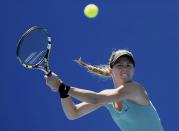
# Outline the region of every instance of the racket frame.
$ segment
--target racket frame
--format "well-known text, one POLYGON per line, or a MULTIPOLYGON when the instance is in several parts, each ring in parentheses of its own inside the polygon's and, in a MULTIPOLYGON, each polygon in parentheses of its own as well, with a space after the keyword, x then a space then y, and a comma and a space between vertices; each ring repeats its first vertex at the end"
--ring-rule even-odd
POLYGON ((18 42, 16 49, 16 56, 22 66, 23 66, 30 69, 38 69, 43 71, 44 72, 46 73, 44 74, 51 75, 51 72, 49 66, 49 57, 51 49, 51 43, 52 45, 51 39, 51 35, 49 34, 47 29, 43 27, 39 26, 33 26, 29 29, 23 34, 18 42), (23 59, 22 61, 19 55, 20 46, 24 43, 23 42, 28 35, 33 31, 36 30, 44 30, 42 31, 46 34, 48 43, 47 44, 46 55, 45 53, 44 60, 45 66, 40 66, 41 61, 40 61, 35 65, 28 65, 23 62, 23 59))

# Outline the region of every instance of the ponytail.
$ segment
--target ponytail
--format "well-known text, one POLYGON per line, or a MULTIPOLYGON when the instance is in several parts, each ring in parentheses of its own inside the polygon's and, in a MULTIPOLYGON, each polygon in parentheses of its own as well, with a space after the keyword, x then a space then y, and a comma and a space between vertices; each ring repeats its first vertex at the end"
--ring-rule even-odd
POLYGON ((105 65, 95 66, 88 64, 83 61, 82 62, 81 56, 78 60, 74 60, 74 61, 83 67, 84 67, 91 73, 95 74, 99 76, 106 77, 111 77, 110 66, 109 65, 105 65))

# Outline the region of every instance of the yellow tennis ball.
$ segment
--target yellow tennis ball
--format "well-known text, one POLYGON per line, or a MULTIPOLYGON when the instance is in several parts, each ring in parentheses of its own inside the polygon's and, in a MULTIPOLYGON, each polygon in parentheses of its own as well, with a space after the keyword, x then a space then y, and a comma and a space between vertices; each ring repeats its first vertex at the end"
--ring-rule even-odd
POLYGON ((87 5, 84 9, 84 13, 86 17, 90 18, 94 18, 98 15, 99 11, 98 7, 94 4, 91 4, 87 5))

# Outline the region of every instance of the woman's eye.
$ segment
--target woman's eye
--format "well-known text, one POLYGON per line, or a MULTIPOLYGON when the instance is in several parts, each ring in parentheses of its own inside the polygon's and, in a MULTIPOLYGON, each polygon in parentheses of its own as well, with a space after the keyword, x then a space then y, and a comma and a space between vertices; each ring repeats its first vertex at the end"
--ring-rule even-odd
POLYGON ((128 67, 132 67, 132 65, 130 64, 128 65, 126 66, 128 67))
POLYGON ((118 67, 123 67, 123 65, 118 65, 118 67))
POLYGON ((128 65, 117 65, 118 68, 123 68, 124 67, 131 68, 133 66, 130 64, 126 64, 128 65))

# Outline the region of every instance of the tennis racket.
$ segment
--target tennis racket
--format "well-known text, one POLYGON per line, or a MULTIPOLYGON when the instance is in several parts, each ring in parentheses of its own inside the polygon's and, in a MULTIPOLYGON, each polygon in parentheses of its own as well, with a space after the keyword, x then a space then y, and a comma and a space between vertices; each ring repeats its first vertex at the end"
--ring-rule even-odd
POLYGON ((17 58, 22 66, 23 66, 30 69, 38 69, 44 71, 47 76, 51 76, 52 71, 51 73, 49 66, 49 58, 51 47, 51 37, 46 28, 38 26, 33 26, 24 33, 21 37, 18 43, 16 50, 16 54, 17 58))

